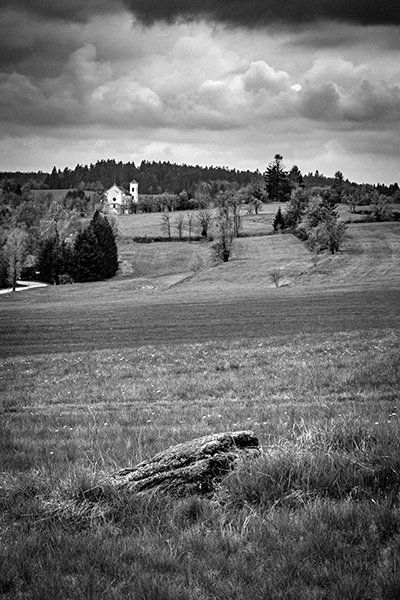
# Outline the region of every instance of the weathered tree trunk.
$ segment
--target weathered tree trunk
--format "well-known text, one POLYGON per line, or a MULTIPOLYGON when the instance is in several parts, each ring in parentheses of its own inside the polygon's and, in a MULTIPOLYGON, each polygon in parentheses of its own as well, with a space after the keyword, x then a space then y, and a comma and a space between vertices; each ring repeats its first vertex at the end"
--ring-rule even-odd
POLYGON ((113 485, 118 488, 122 488, 130 492, 166 492, 180 496, 192 494, 211 494, 215 486, 225 475, 229 473, 240 458, 248 456, 258 456, 260 452, 258 440, 253 431, 236 431, 213 434, 173 446, 132 468, 128 468, 114 473, 111 480, 113 485))

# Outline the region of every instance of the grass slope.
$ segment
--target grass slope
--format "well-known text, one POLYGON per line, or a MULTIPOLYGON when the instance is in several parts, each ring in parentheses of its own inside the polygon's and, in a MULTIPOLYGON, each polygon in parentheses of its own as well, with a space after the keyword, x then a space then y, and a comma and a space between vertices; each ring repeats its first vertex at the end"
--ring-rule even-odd
MULTIPOLYGON (((206 245, 182 243, 135 244, 122 238, 120 249, 141 267, 140 277, 125 273, 108 282, 38 289, 0 297, 0 398, 0 593, 8 598, 50 599, 81 598, 184 600, 234 599, 305 600, 393 600, 400 597, 400 428, 399 417, 400 361, 399 226, 394 224, 352 224, 344 252, 335 257, 323 256, 315 265, 301 243, 288 234, 239 239, 229 265, 209 267, 206 245), (265 456, 243 466, 223 482, 213 498, 128 498, 109 489, 103 482, 105 473, 134 464, 173 444, 211 432, 250 428, 257 431, 265 456), (287 286, 274 288, 268 273, 272 268, 282 268, 287 286), (189 265, 197 251, 203 258, 202 269, 195 273, 189 265)), ((254 228, 267 227, 263 214, 253 222, 254 228)))
POLYGON ((221 343, 146 346, 136 349, 45 355, 6 359, 2 365, 3 406, 0 441, 1 472, 0 591, 11 598, 92 598, 199 599, 230 598, 283 599, 314 598, 397 598, 400 592, 399 427, 399 332, 387 330, 348 334, 304 335, 253 341, 246 339, 221 343), (135 463, 172 444, 209 432, 253 427, 262 442, 266 455, 227 478, 213 499, 127 498, 102 486, 102 474, 135 463))

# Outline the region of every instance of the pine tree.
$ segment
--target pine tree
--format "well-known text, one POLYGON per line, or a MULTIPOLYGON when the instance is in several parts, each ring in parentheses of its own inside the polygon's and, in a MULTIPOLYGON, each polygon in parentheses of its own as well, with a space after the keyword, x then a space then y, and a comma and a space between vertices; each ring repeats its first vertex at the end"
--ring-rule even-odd
POLYGON ((273 161, 268 166, 264 176, 265 183, 268 195, 270 201, 284 202, 289 199, 291 191, 291 186, 288 172, 285 169, 282 163, 283 158, 280 154, 276 154, 273 161))
POLYGON ((101 214, 97 209, 94 214, 89 227, 91 227, 94 235, 96 237, 100 253, 99 260, 100 270, 100 274, 102 278, 106 279, 114 276, 118 269, 118 250, 114 233, 110 224, 106 216, 101 214))
POLYGON ((275 232, 279 229, 284 229, 285 225, 285 220, 280 207, 279 207, 277 212, 275 215, 273 222, 273 228, 275 232))
POLYGON ((58 235, 55 235, 44 240, 39 253, 37 265, 40 274, 39 277, 40 281, 53 284, 59 284, 60 266, 60 261, 59 242, 58 235))
POLYGON ((334 182, 332 186, 333 192, 334 190, 335 200, 337 203, 341 203, 343 199, 345 192, 345 187, 344 178, 342 172, 338 171, 334 174, 334 182))
POLYGON ((103 278, 101 274, 101 251, 96 237, 93 232, 93 228, 89 225, 86 229, 79 233, 75 241, 74 250, 74 262, 72 271, 74 281, 79 282, 99 281, 103 278))
POLYGON ((57 170, 55 166, 54 166, 52 171, 49 177, 47 179, 46 177, 46 182, 50 189, 59 189, 60 185, 60 178, 57 170))
POLYGON ((106 217, 96 210, 88 227, 77 236, 74 247, 73 258, 72 276, 75 281, 80 282, 98 281, 112 277, 118 269, 118 251, 114 232, 106 217))
POLYGON ((304 188, 304 182, 302 174, 300 170, 297 165, 293 165, 289 173, 289 178, 293 186, 304 188))

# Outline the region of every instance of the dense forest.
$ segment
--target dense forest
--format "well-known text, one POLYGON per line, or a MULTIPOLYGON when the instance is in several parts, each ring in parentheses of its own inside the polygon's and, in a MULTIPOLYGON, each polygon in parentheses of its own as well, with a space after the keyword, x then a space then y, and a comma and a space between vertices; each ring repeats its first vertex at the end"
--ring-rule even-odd
POLYGON ((194 194, 200 182, 212 183, 219 181, 234 182, 241 186, 248 184, 257 173, 229 169, 224 167, 207 167, 180 165, 167 162, 151 162, 143 161, 138 168, 133 162, 124 163, 113 160, 100 160, 96 164, 84 165, 78 165, 73 169, 66 168, 62 171, 54 167, 51 173, 45 173, 41 172, 33 173, 8 172, 0 173, 0 187, 5 188, 12 185, 29 186, 34 189, 74 189, 78 188, 97 191, 107 189, 115 183, 125 188, 129 188, 129 182, 135 179, 139 184, 140 193, 144 194, 171 193, 179 193, 183 191, 194 194))
MULTIPOLYGON (((176 194, 183 192, 194 195, 200 184, 205 182, 211 186, 211 193, 218 191, 222 182, 239 187, 243 187, 255 181, 262 181, 263 177, 259 171, 242 171, 225 167, 180 165, 168 162, 142 161, 138 168, 133 161, 125 163, 109 159, 98 161, 94 164, 86 165, 78 165, 73 169, 65 168, 61 170, 54 167, 51 173, 39 171, 26 173, 18 172, 0 172, 0 188, 7 192, 14 192, 19 193, 24 189, 77 189, 102 192, 116 183, 126 188, 133 179, 139 182, 140 194, 158 194, 166 192, 176 194)), ((334 184, 334 177, 326 177, 317 170, 302 176, 305 187, 328 186, 334 184)), ((390 185, 378 184, 374 186, 379 193, 388 196, 392 196, 400 190, 397 182, 390 185)), ((356 188, 362 185, 346 180, 347 184, 356 188)))

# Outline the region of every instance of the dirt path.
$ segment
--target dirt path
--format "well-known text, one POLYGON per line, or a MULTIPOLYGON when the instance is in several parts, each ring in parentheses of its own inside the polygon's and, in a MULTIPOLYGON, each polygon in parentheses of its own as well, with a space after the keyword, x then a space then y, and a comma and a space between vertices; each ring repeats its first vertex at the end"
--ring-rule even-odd
MULTIPOLYGON (((39 282, 27 281, 17 281, 17 286, 15 290, 15 292, 23 291, 26 290, 30 290, 34 288, 46 287, 48 285, 47 284, 39 282)), ((13 292, 13 291, 12 287, 8 287, 10 288, 0 289, 0 294, 7 294, 13 292)))

